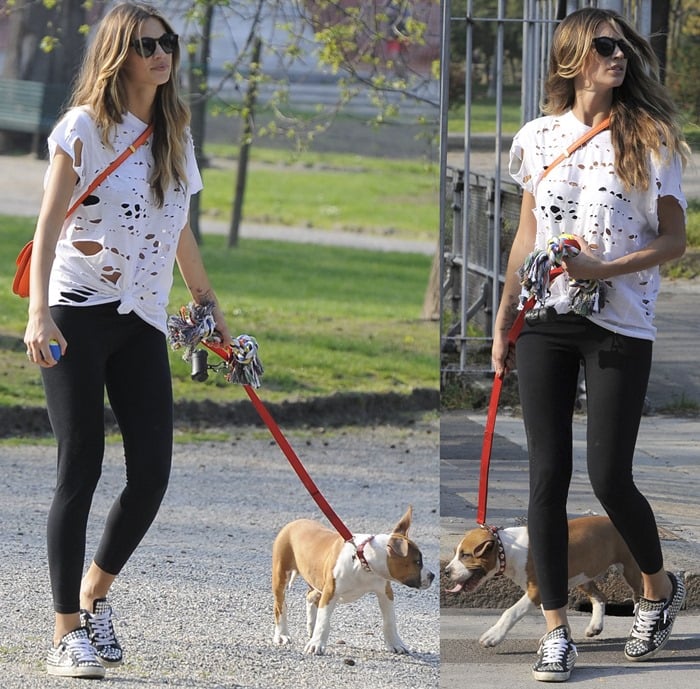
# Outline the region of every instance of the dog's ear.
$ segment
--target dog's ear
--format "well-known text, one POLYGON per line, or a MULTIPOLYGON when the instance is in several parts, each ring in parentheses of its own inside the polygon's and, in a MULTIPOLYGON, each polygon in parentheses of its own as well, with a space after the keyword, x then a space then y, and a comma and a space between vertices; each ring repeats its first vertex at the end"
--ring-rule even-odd
POLYGON ((482 542, 474 549, 473 554, 474 556, 479 558, 482 557, 490 550, 494 547, 494 541, 491 539, 482 542))
POLYGON ((409 548, 407 539, 395 536, 391 536, 387 544, 387 549, 388 555, 394 554, 400 557, 406 557, 408 554, 409 548))
POLYGON ((408 535, 408 531, 410 527, 412 518, 412 507, 413 506, 409 505, 407 511, 402 517, 394 528, 392 532, 406 536, 408 535))

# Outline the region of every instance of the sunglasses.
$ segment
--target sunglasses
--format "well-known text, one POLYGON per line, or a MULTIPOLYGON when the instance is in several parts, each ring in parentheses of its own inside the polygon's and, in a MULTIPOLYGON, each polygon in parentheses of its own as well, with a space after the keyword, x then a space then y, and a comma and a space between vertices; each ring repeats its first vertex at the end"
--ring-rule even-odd
POLYGON ((603 57, 608 57, 612 56, 618 47, 626 57, 629 55, 630 47, 625 41, 608 37, 598 37, 593 39, 593 45, 597 53, 603 57))
POLYGON ((157 43, 167 55, 173 53, 178 45, 178 35, 173 33, 165 33, 158 38, 146 37, 136 38, 132 39, 129 45, 135 49, 136 53, 142 57, 147 58, 151 57, 155 52, 157 43))

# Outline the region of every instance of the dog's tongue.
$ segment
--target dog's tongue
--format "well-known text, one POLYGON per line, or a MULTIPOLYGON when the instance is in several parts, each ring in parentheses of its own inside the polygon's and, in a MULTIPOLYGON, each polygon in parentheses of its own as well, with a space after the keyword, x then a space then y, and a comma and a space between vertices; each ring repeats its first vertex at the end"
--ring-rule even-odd
POLYGON ((458 583, 456 586, 450 589, 446 589, 447 594, 448 593, 457 593, 461 592, 464 588, 464 583, 458 583))

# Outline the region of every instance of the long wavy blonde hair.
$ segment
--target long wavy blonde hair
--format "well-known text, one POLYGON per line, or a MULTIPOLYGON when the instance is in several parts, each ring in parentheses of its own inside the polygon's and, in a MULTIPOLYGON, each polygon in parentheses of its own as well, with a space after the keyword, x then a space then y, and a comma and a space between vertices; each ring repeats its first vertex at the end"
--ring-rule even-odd
POLYGON ((561 114, 572 108, 575 101, 574 78, 580 74, 590 56, 593 39, 601 25, 607 25, 619 34, 630 47, 627 57, 627 69, 623 84, 613 90, 610 131, 615 155, 615 170, 626 188, 648 189, 650 181, 648 158, 649 151, 662 158, 662 146, 666 146, 670 155, 679 154, 684 165, 688 162, 689 151, 678 122, 678 111, 669 93, 660 80, 658 60, 649 43, 622 17, 614 11, 596 8, 584 8, 568 15, 558 26, 554 34, 549 63, 549 72, 545 84, 545 94, 542 109, 545 114, 561 114))
MULTIPOLYGON (((132 38, 136 37, 143 22, 150 18, 158 19, 168 33, 174 30, 156 8, 146 4, 124 3, 116 6, 103 17, 84 56, 73 90, 70 106, 90 106, 103 142, 107 145, 115 125, 122 122, 127 109, 125 77, 122 67, 128 55, 132 38)), ((184 134, 190 120, 189 109, 179 95, 177 72, 180 60, 180 50, 177 46, 172 55, 172 67, 169 80, 157 88, 153 118, 154 129, 152 149, 154 164, 150 182, 157 206, 163 207, 165 190, 175 184, 186 184, 185 164, 186 154, 184 134)))

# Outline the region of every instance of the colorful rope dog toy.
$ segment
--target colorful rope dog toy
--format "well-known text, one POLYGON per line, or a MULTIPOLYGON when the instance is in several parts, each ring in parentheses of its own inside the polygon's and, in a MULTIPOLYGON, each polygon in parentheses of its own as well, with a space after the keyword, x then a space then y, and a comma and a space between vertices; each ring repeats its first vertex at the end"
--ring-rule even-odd
POLYGON ((173 350, 185 348, 182 359, 190 363, 197 347, 201 344, 219 355, 222 361, 216 369, 224 373, 227 381, 259 388, 261 384, 260 378, 265 370, 258 356, 258 342, 251 336, 243 334, 234 339, 226 346, 216 332, 216 325, 213 315, 213 303, 201 304, 192 303, 182 307, 178 315, 171 315, 168 319, 168 340, 173 350))
MULTIPOLYGON (((563 262, 568 258, 577 256, 580 252, 580 246, 574 236, 569 234, 563 234, 549 239, 545 249, 535 251, 529 254, 519 272, 522 287, 521 296, 521 306, 531 297, 535 297, 538 304, 543 305, 549 293, 551 281, 551 273, 556 268, 560 268, 563 262)), ((601 304, 601 283, 597 280, 578 280, 570 279, 568 292, 571 305, 571 311, 584 316, 599 311, 601 304)))

